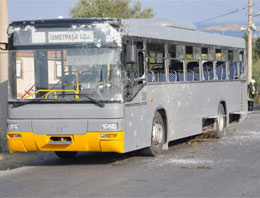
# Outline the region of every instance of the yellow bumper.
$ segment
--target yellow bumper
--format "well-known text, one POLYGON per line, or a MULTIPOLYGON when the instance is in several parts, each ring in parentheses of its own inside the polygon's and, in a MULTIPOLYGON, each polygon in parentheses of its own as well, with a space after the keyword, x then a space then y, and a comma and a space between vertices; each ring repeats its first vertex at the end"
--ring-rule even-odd
POLYGON ((111 152, 124 153, 124 130, 119 132, 88 132, 83 135, 37 135, 32 132, 8 132, 7 135, 8 144, 10 152, 17 152, 40 151, 90 151, 107 152, 111 152), (55 144, 51 143, 51 137, 71 137, 71 144, 55 144), (109 137, 105 136, 103 135, 108 135, 109 137))

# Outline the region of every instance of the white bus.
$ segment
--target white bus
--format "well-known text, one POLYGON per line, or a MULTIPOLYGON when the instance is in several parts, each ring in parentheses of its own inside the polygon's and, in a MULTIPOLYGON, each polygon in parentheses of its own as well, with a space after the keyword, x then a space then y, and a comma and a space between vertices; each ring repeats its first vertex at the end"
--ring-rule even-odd
POLYGON ((244 39, 200 32, 193 24, 166 20, 147 19, 131 20, 90 18, 92 19, 68 19, 25 21, 14 22, 10 24, 8 32, 9 36, 9 112, 7 136, 10 152, 45 151, 55 151, 60 158, 75 157, 78 151, 113 152, 122 153, 143 149, 145 154, 154 156, 159 155, 163 149, 167 149, 170 141, 207 132, 213 130, 220 134, 229 125, 243 121, 247 115, 247 69, 245 63, 245 44, 244 39))

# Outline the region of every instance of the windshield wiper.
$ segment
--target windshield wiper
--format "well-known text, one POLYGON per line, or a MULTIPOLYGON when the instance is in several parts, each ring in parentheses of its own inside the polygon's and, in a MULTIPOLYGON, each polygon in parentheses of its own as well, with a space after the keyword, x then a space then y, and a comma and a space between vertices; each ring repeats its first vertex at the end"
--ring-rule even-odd
POLYGON ((78 96, 82 96, 86 98, 90 101, 94 103, 95 104, 100 107, 104 107, 106 105, 104 103, 97 100, 91 97, 87 94, 78 94, 74 93, 76 94, 65 94, 65 96, 68 95, 78 96))
POLYGON ((40 99, 35 99, 27 101, 22 102, 24 101, 18 101, 14 103, 13 102, 13 106, 14 108, 23 106, 29 104, 38 103, 42 101, 44 99, 42 99, 38 98, 40 99))
MULTIPOLYGON (((13 102, 13 107, 15 108, 23 106, 29 104, 37 103, 41 102, 50 101, 54 101, 54 102, 58 100, 54 99, 51 100, 49 98, 48 100, 40 98, 36 99, 35 99, 27 101, 18 101, 14 103, 13 102)), ((95 104, 100 107, 104 107, 105 105, 105 104, 92 98, 86 94, 65 94, 65 96, 68 95, 78 96, 82 96, 88 99, 88 101, 90 101, 94 103, 95 104)))

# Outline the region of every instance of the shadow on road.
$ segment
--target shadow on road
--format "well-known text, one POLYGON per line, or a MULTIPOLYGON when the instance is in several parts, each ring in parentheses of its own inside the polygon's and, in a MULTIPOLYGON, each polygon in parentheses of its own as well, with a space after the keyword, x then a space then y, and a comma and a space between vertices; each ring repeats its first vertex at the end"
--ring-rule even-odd
MULTIPOLYGON (((141 159, 149 158, 149 156, 144 156, 140 150, 123 154, 111 153, 87 152, 79 152, 76 158, 70 159, 61 159, 56 156, 53 152, 38 152, 20 153, 16 153, 4 154, 4 159, 0 161, 0 170, 9 170, 25 166, 57 166, 80 165, 105 165, 109 164, 114 165, 120 165, 125 163, 129 161, 129 160, 133 161, 141 159)), ((186 143, 190 140, 196 137, 190 137, 179 140, 173 141, 169 143, 169 151, 172 147, 186 143)), ((167 154, 167 150, 162 153, 167 154)))

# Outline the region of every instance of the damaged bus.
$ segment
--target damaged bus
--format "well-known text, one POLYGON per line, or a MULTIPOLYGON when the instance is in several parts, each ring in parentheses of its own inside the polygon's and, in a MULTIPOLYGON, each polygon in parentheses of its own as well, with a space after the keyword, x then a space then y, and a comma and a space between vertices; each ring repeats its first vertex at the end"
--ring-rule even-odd
POLYGON ((170 141, 207 132, 213 130, 218 134, 223 133, 226 127, 232 124, 239 123, 247 117, 247 70, 245 62, 245 43, 243 39, 211 34, 198 31, 193 24, 167 20, 151 19, 108 19, 93 18, 89 19, 63 19, 51 20, 19 21, 11 23, 8 30, 9 41, 8 45, 9 55, 9 102, 8 129, 7 136, 10 152, 53 151, 61 158, 75 157, 77 152, 84 151, 124 153, 142 149, 146 155, 156 156, 166 149, 170 141))

